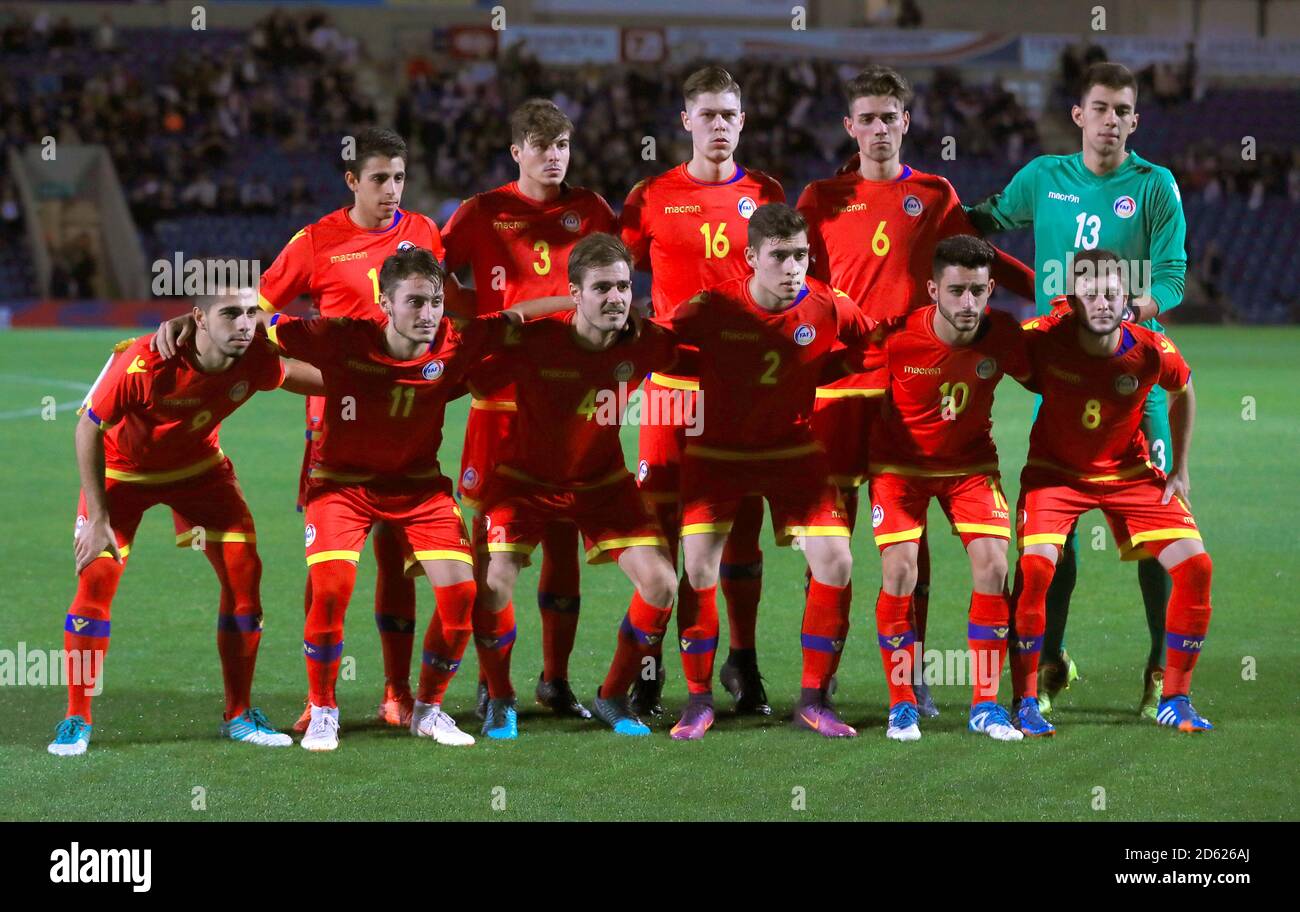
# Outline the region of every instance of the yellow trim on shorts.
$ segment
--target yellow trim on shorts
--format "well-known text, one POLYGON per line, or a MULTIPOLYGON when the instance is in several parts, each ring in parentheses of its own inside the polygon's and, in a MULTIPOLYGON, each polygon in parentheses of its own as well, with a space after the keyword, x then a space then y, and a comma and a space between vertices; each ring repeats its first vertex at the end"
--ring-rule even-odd
POLYGON ((487 411, 500 411, 517 412, 517 402, 510 400, 485 400, 472 397, 470 405, 471 409, 475 409, 487 411))
POLYGON ((685 378, 653 372, 649 375, 649 379, 656 384, 663 387, 682 390, 699 390, 699 379, 685 378))
POLYGON ((485 551, 489 553, 514 553, 531 554, 538 545, 534 544, 501 542, 488 542, 485 548, 481 546, 477 549, 481 552, 485 551))
POLYGON ((954 469, 927 469, 903 465, 870 463, 868 467, 869 472, 873 475, 890 474, 908 477, 932 477, 936 478, 983 475, 995 475, 999 472, 997 462, 973 466, 961 467, 954 469))
MULTIPOLYGON (((124 560, 130 554, 131 546, 129 543, 118 547, 120 557, 124 560)), ((111 551, 105 550, 99 553, 95 559, 104 558, 115 559, 111 551)))
POLYGON ((954 534, 967 533, 976 533, 1010 539, 1010 528, 986 524, 970 523, 954 523, 952 526, 954 534))
MULTIPOLYGON (((256 535, 252 532, 211 532, 205 531, 204 535, 207 540, 221 542, 239 542, 256 543, 256 535)), ((176 534, 176 546, 184 548, 188 546, 195 537, 192 531, 176 534)))
POLYGON ((781 534, 792 539, 799 536, 808 537, 851 537, 851 534, 847 528, 836 526, 787 526, 782 529, 781 534))
POLYGON ((704 523, 695 523, 683 525, 680 535, 680 537, 685 537, 689 535, 714 533, 725 535, 730 533, 734 522, 726 522, 712 523, 706 522, 704 523))
POLYGON ((219 464, 226 455, 220 448, 216 453, 185 468, 163 472, 129 472, 105 467, 105 476, 116 481, 152 485, 166 484, 197 476, 219 464))
POLYGON ((765 460, 795 458, 823 451, 822 445, 815 441, 806 444, 783 448, 767 450, 741 451, 690 444, 685 449, 685 455, 689 456, 726 461, 761 461, 765 460))
POLYGON ((1051 470, 1084 482, 1100 482, 1126 480, 1143 474, 1148 470, 1155 470, 1152 464, 1148 459, 1142 463, 1114 473, 1087 476, 1045 460, 1031 459, 1025 465, 1051 470))
POLYGON ((638 546, 645 546, 667 548, 667 540, 662 536, 632 536, 634 537, 616 538, 597 542, 595 546, 587 550, 585 556, 588 563, 598 563, 601 556, 612 550, 621 549, 638 546))
POLYGON ((437 560, 452 560, 472 564, 473 560, 472 555, 464 552, 447 549, 414 551, 414 561, 437 560))
POLYGON ((878 546, 908 541, 916 541, 920 539, 924 531, 924 526, 920 526, 905 531, 876 535, 873 533, 874 541, 878 546))
POLYGON ((883 397, 885 393, 884 388, 834 388, 818 387, 816 391, 815 399, 875 398, 883 397))
POLYGON ((329 550, 307 555, 306 560, 307 565, 311 566, 315 564, 335 560, 350 560, 355 562, 359 561, 360 555, 360 551, 344 550, 329 550))
POLYGON ((1051 544, 1062 546, 1066 543, 1067 536, 1062 534, 1048 533, 1039 533, 1039 534, 1018 537, 1018 547, 1023 550, 1025 547, 1042 544, 1051 544))

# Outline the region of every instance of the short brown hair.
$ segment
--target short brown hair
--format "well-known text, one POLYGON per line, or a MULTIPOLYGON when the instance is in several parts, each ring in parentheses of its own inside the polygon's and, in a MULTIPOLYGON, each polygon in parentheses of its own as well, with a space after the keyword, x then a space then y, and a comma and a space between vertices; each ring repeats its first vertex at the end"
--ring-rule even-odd
POLYGON ((969 269, 991 268, 997 253, 990 244, 982 239, 972 235, 954 235, 943 239, 936 246, 933 258, 933 275, 937 278, 947 266, 957 266, 969 269))
POLYGON ((555 103, 547 99, 539 98, 532 98, 519 105, 510 116, 510 124, 512 144, 522 147, 530 142, 542 147, 548 146, 562 134, 567 133, 572 137, 574 125, 555 103))
POLYGON ((440 265, 431 250, 421 247, 411 247, 392 254, 384 260, 379 275, 379 283, 382 293, 391 301, 397 286, 405 279, 413 277, 429 278, 437 286, 441 287, 445 280, 445 272, 440 265))
POLYGON ((748 226, 747 245, 757 251, 764 241, 770 239, 787 239, 808 231, 808 225, 804 216, 795 209, 783 203, 768 203, 757 208, 749 220, 748 226))
POLYGON ((1073 254, 1070 285, 1068 292, 1072 297, 1077 281, 1081 278, 1099 277, 1113 273, 1120 277, 1122 290, 1127 296, 1129 283, 1128 264, 1117 252, 1102 248, 1082 250, 1073 254))
POLYGON ((741 88, 729 71, 719 65, 707 65, 691 73, 686 79, 683 85, 685 107, 689 109, 691 102, 700 95, 706 93, 715 93, 722 94, 731 92, 741 97, 741 88))
POLYGON ((620 261, 625 262, 628 266, 630 274, 633 267, 633 259, 631 253, 621 240, 613 235, 601 232, 594 232, 581 239, 571 250, 568 261, 567 273, 569 282, 582 288, 586 273, 590 270, 611 266, 620 261))
POLYGON ((1088 67, 1080 84, 1078 96, 1081 100, 1086 97, 1092 87, 1098 85, 1114 90, 1129 88, 1133 89, 1135 105, 1138 92, 1138 83, 1133 73, 1126 67, 1121 64, 1103 61, 1095 63, 1088 67))
POLYGON ((888 96, 896 98, 904 109, 914 96, 908 80, 897 71, 889 67, 881 65, 868 65, 844 85, 843 89, 847 106, 851 109, 856 98, 871 96, 888 96))
POLYGON ((365 162, 370 158, 377 156, 382 157, 387 161, 395 157, 400 157, 404 163, 408 161, 408 152, 406 143, 400 135, 391 129, 376 127, 365 127, 355 135, 355 157, 349 160, 345 159, 345 169, 359 179, 365 162))

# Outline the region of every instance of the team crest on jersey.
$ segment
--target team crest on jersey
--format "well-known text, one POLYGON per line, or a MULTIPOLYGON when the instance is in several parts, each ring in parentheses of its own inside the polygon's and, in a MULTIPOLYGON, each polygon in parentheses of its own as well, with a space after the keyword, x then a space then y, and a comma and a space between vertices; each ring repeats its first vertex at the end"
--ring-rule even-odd
POLYGON ((643 483, 648 476, 650 469, 648 462, 643 459, 638 463, 637 478, 638 483, 643 483))
POLYGON ((997 369, 997 363, 995 359, 991 358, 985 358, 979 362, 976 368, 976 374, 981 379, 988 379, 994 375, 997 369))
POLYGON ((305 527, 305 547, 311 547, 316 539, 317 531, 315 525, 308 522, 305 527))
POLYGON ((1113 204, 1113 210, 1116 216, 1122 219, 1127 219, 1132 217, 1136 211, 1136 202, 1131 196, 1125 195, 1116 199, 1113 204))
POLYGON ((905 213, 913 218, 920 215, 924 207, 922 201, 916 196, 910 194, 903 199, 903 208, 905 213))
POLYGON ((470 490, 475 488, 479 481, 479 476, 475 468, 471 466, 464 470, 461 481, 463 489, 470 490))
POLYGON ((235 402, 241 402, 248 394, 249 385, 247 381, 241 380, 229 389, 229 398, 235 402))
POLYGON ((748 219, 752 216, 758 207, 755 201, 750 196, 744 196, 738 202, 738 211, 742 218, 748 219))
POLYGON ((1131 374, 1120 374, 1115 378, 1114 385, 1115 390, 1122 395, 1130 395, 1138 389, 1139 383, 1138 378, 1131 374))
POLYGON ((883 523, 884 517, 884 509, 878 504, 873 505, 871 515, 873 528, 877 528, 883 523))
POLYGON ((436 380, 443 374, 445 366, 443 360, 434 360, 424 365, 421 372, 424 379, 431 381, 436 380))
POLYGON ((404 240, 397 244, 397 251, 399 252, 414 248, 416 245, 412 241, 404 240))
POLYGON ((579 232, 581 225, 581 218, 578 212, 574 210, 566 210, 561 217, 561 224, 567 231, 574 232, 579 232))
POLYGON ((816 331, 814 326, 808 323, 803 323, 798 326, 794 332, 793 337, 796 344, 803 346, 809 345, 816 338, 816 331))
POLYGON ((633 362, 629 361, 623 361, 616 366, 613 373, 614 379, 618 382, 626 382, 632 378, 635 368, 633 362))

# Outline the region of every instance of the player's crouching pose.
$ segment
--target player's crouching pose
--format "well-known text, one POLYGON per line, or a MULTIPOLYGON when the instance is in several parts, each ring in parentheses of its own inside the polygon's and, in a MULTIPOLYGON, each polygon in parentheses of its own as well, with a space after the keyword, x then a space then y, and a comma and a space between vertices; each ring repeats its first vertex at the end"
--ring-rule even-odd
POLYGON ((1077 517, 1093 508, 1103 511, 1125 559, 1153 554, 1174 580, 1165 620, 1168 657, 1156 722, 1190 733, 1214 727, 1189 704, 1190 681, 1209 626, 1212 564, 1187 503, 1189 487, 1188 459, 1195 406, 1189 366, 1166 336, 1122 319, 1128 302, 1123 273, 1124 263, 1111 251, 1100 249, 1076 253, 1069 307, 1030 322, 1026 336, 1031 366, 1031 386, 1041 392, 1044 401, 1033 426, 1018 506, 1020 557, 1014 594, 1013 680, 1019 728, 1029 736, 1053 735, 1054 727, 1043 719, 1037 697, 1037 672, 1045 624, 1045 601, 1061 548, 1077 517), (1147 441, 1139 427, 1148 393, 1157 384, 1169 393, 1173 459, 1168 476, 1151 464, 1147 441))
POLYGON ((475 588, 470 541, 447 479, 436 462, 446 401, 459 393, 467 368, 504 339, 506 327, 521 321, 519 312, 506 312, 473 320, 459 333, 443 317, 443 271, 429 250, 416 246, 387 257, 379 274, 380 306, 387 319, 294 319, 277 314, 269 320, 271 337, 286 355, 315 364, 324 376, 327 421, 310 471, 305 509, 307 558, 313 599, 305 626, 304 643, 312 717, 301 743, 308 750, 334 750, 339 742, 335 686, 343 644, 343 619, 356 579, 356 564, 367 536, 376 522, 392 524, 434 587, 437 607, 425 634, 422 667, 409 731, 442 744, 461 746, 475 743, 440 706, 470 637, 475 588))
POLYGON ((225 713, 220 732, 232 740, 267 746, 291 745, 289 736, 275 731, 260 710, 251 706, 250 690, 263 623, 259 589, 261 571, 253 522, 231 464, 219 446, 219 423, 258 391, 282 387, 305 395, 320 388, 320 374, 308 365, 284 362, 258 329, 258 304, 251 293, 200 298, 192 310, 197 329, 193 348, 182 357, 165 361, 144 337, 119 349, 89 394, 76 430, 76 449, 81 488, 74 547, 78 577, 77 593, 67 614, 64 635, 69 706, 48 752, 65 756, 86 753, 92 732, 91 706, 109 644, 110 607, 144 511, 160 503, 172 508, 179 547, 189 547, 197 535, 222 587, 216 634, 225 690, 225 713))
POLYGON ((475 524, 475 544, 480 556, 479 592, 474 614, 474 632, 480 663, 487 673, 490 699, 482 734, 498 740, 517 737, 515 695, 509 672, 516 627, 512 599, 517 576, 551 523, 572 523, 583 535, 589 563, 615 561, 636 587, 620 629, 614 661, 592 704, 593 714, 620 735, 647 735, 651 732, 631 711, 627 693, 646 659, 656 654, 671 615, 677 581, 663 532, 644 504, 633 476, 627 471, 618 433, 629 393, 648 372, 670 368, 677 358, 672 333, 648 323, 638 337, 630 321, 632 256, 611 234, 594 233, 577 242, 568 259, 569 288, 576 310, 526 324, 508 339, 503 353, 471 377, 476 389, 515 383, 517 404, 516 446, 484 485, 482 508, 475 524))
POLYGON ((1002 489, 990 423, 995 388, 1005 372, 1024 380, 1028 373, 1021 328, 1009 314, 986 308, 994 285, 989 273, 997 252, 979 238, 957 234, 937 243, 928 291, 934 303, 888 323, 882 344, 888 397, 873 437, 871 472, 872 525, 882 559, 882 586, 876 605, 878 637, 890 695, 888 738, 901 741, 919 740, 918 707, 912 684, 917 638, 909 620, 909 606, 918 578, 918 551, 931 498, 937 499, 968 553, 973 581, 967 636, 975 679, 968 728, 1002 741, 1023 738, 997 700, 998 683, 1006 656, 1010 612, 1005 589, 1010 518, 1002 489))
POLYGON ((852 561, 847 520, 836 488, 829 482, 825 454, 812 436, 811 419, 818 381, 846 347, 862 348, 874 324, 848 296, 807 275, 809 247, 806 220, 788 205, 775 203, 758 207, 749 221, 745 258, 753 273, 707 288, 660 320, 686 345, 699 347, 702 435, 686 447, 682 464, 683 542, 686 575, 679 591, 678 626, 689 701, 671 735, 676 740, 700 740, 713 723, 711 676, 719 629, 716 599, 722 550, 743 498, 757 494, 768 500, 777 543, 800 546, 811 571, 802 630, 803 668, 801 697, 794 713, 794 724, 830 738, 857 734, 836 716, 826 690, 838 664, 848 628, 852 561))

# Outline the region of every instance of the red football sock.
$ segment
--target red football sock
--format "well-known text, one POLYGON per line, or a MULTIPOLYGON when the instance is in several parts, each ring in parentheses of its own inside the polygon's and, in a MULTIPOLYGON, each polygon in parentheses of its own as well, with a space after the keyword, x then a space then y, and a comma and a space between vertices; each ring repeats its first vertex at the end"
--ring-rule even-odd
POLYGON ((712 692, 711 681, 719 631, 719 622, 716 602, 717 586, 697 590, 692 587, 684 576, 679 586, 678 630, 680 639, 679 646, 689 694, 707 694, 712 692))
POLYGON ((1166 616, 1166 642, 1167 648, 1162 699, 1189 694, 1193 669, 1199 657, 1208 628, 1212 612, 1211 599, 1212 562, 1208 554, 1201 553, 1182 561, 1170 570, 1173 583, 1166 616))
POLYGON ((567 523, 550 523, 544 529, 541 543, 542 557, 537 596, 540 611, 542 634, 543 676, 546 680, 567 679, 569 675, 569 659, 573 649, 580 612, 580 560, 578 532, 574 525, 567 523))
POLYGON ((801 641, 803 661, 801 688, 823 690, 827 687, 835 664, 844 644, 843 636, 847 628, 845 591, 847 587, 830 586, 813 579, 809 583, 801 632, 801 641))
POLYGON ((224 719, 229 720, 245 712, 251 706, 251 687, 262 630, 262 607, 260 601, 260 582, 262 566, 254 544, 238 542, 212 543, 205 551, 222 585, 217 628, 217 644, 221 662, 226 704, 224 719))
POLYGON ((875 611, 879 645, 889 693, 889 702, 891 707, 900 702, 917 702, 913 687, 916 638, 908 619, 911 596, 897 596, 886 593, 882 588, 879 592, 875 611))
POLYGON ((411 665, 416 618, 416 598, 415 581, 405 575, 405 549, 395 529, 386 523, 377 524, 371 537, 377 566, 374 611, 381 644, 386 684, 398 692, 409 692, 411 665))
POLYGON ((918 542, 917 567, 917 578, 912 597, 911 618, 916 638, 923 646, 927 631, 931 576, 931 559, 928 541, 928 529, 923 529, 921 537, 918 542))
POLYGON ((982 702, 996 701, 1000 677, 1005 660, 1008 640, 1010 611, 1006 593, 990 594, 972 592, 968 620, 968 643, 973 659, 974 667, 972 705, 982 702))
POLYGON ((842 647, 835 652, 830 663, 829 674, 832 676, 836 674, 843 655, 843 644, 846 643, 851 621, 852 585, 851 582, 841 589, 839 611, 840 623, 834 635, 835 639, 840 641, 842 647))
POLYGON ((110 607, 124 568, 112 558, 97 558, 84 568, 78 578, 77 592, 66 616, 64 637, 65 671, 68 693, 67 716, 81 715, 88 724, 92 722, 92 691, 96 691, 110 639, 110 607))
POLYGON ((641 670, 645 657, 652 655, 660 648, 672 611, 672 606, 657 607, 645 601, 638 592, 634 591, 629 608, 622 622, 618 635, 615 655, 600 691, 601 696, 624 695, 641 670))
POLYGON ((509 601, 500 612, 492 612, 485 607, 481 592, 476 599, 472 617, 475 644, 480 666, 486 675, 490 697, 496 699, 513 697, 515 693, 510 676, 510 662, 512 649, 516 638, 516 623, 514 605, 509 601))
POLYGON ((304 627, 304 648, 309 686, 309 700, 311 704, 323 707, 336 707, 335 690, 339 663, 344 644, 343 635, 344 617, 356 580, 356 565, 346 560, 330 560, 311 565, 308 570, 312 580, 313 604, 304 627))
POLYGON ((426 632, 417 699, 425 704, 440 704, 450 681, 455 675, 472 633, 472 615, 476 592, 476 584, 472 579, 449 586, 435 587, 437 606, 426 632))
POLYGON ((763 520, 763 499, 752 495, 743 499, 724 547, 720 569, 720 585, 726 604, 729 626, 729 641, 731 650, 751 650, 755 648, 757 614, 761 598, 763 564, 761 551, 758 544, 763 520))
POLYGON ((1037 697, 1037 676, 1046 623, 1046 598, 1056 566, 1049 558, 1034 554, 1024 554, 1018 562, 1012 599, 1013 624, 1015 637, 1010 645, 1013 691, 1014 698, 1037 697))

